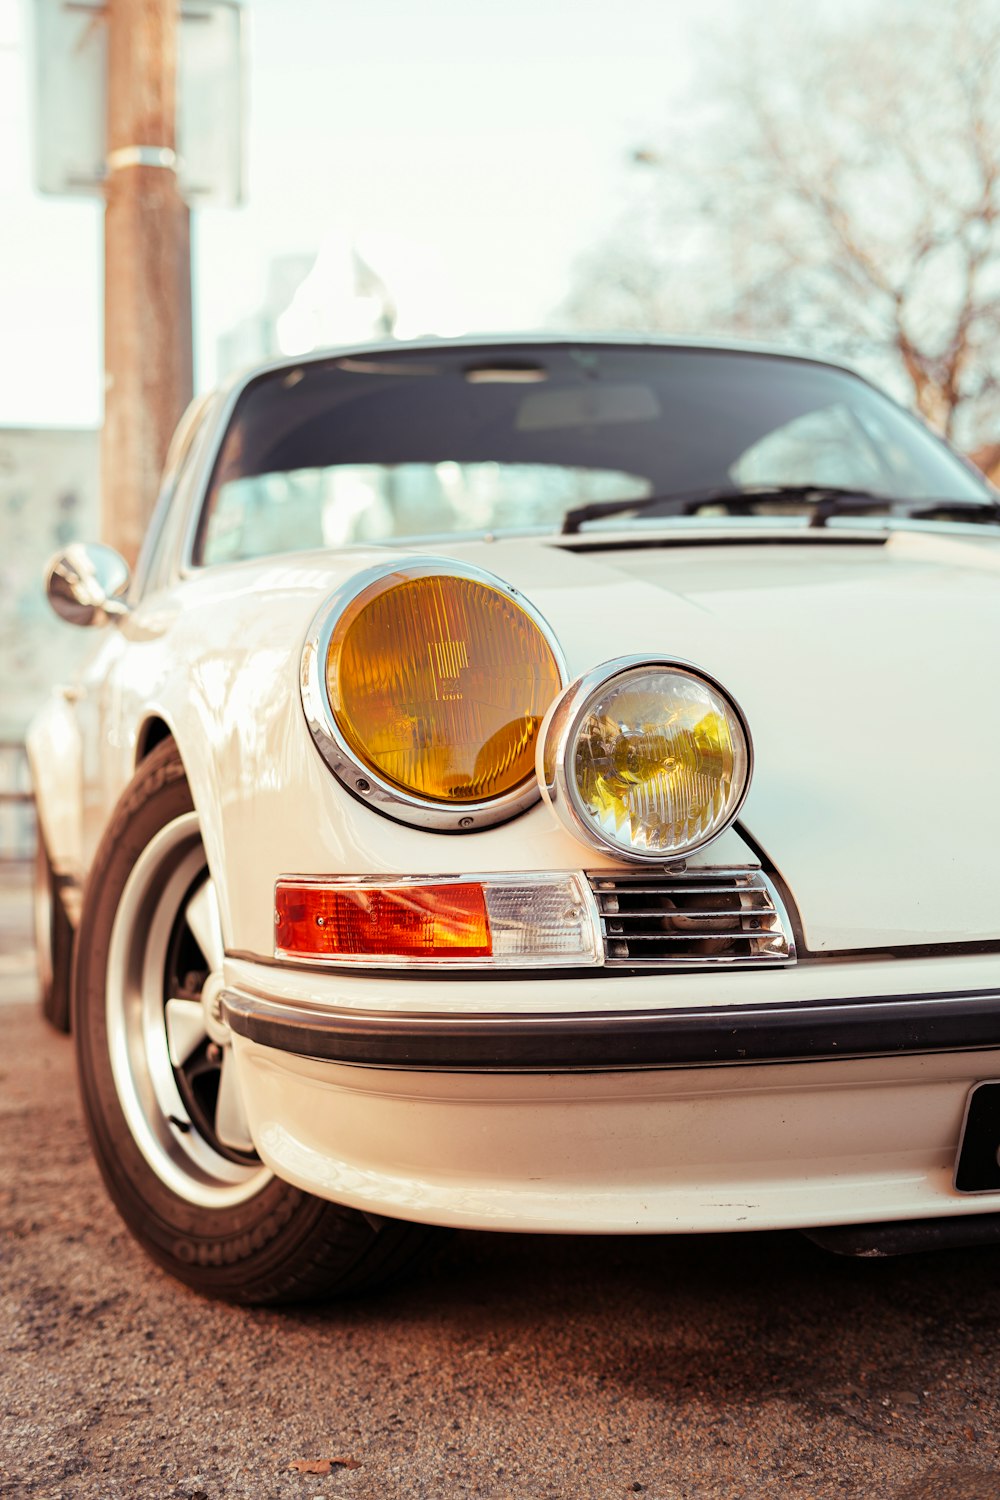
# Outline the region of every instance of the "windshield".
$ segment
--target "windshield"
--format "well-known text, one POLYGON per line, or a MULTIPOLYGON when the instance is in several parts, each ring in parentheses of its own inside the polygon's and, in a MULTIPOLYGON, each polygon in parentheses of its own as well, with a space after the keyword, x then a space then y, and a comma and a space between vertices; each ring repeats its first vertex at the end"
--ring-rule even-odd
MULTIPOLYGON (((705 492, 812 486, 852 490, 903 501, 981 502, 991 492, 917 421, 859 378, 819 364, 765 355, 694 349, 560 344, 400 351, 311 362, 256 378, 240 396, 217 462, 199 526, 194 561, 212 564, 299 549, 503 532, 558 530, 566 513, 583 505, 705 492)), ((605 526, 650 525, 626 515, 605 526)))

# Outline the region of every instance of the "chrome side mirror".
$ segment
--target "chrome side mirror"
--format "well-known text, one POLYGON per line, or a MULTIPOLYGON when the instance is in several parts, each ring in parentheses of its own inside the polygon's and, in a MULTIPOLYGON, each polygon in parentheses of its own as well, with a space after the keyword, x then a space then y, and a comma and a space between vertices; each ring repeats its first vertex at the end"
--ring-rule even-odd
POLYGON ((125 600, 130 581, 130 573, 127 563, 113 548, 100 544, 73 543, 52 558, 46 568, 45 583, 47 598, 55 613, 68 622, 80 626, 105 625, 112 619, 129 614, 129 607, 125 600))

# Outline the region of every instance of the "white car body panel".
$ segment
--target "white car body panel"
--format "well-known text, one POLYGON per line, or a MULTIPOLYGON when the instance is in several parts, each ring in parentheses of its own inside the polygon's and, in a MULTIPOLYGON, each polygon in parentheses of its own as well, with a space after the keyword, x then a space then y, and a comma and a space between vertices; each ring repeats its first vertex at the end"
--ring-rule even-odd
POLYGON ((527 1232, 700 1232, 874 1222, 996 1211, 1000 1194, 961 1197, 953 1191, 954 1162, 969 1087, 983 1076, 1000 1076, 1000 1053, 785 1065, 534 1076, 441 1074, 351 1067, 291 1056, 236 1038, 236 1051, 257 1150, 276 1172, 309 1192, 370 1212, 431 1223, 527 1232))

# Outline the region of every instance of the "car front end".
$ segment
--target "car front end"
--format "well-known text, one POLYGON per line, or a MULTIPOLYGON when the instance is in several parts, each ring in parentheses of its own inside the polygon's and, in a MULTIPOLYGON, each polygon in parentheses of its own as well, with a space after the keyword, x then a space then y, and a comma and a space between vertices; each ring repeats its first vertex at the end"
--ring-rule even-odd
POLYGON ((989 1233, 1000 1208, 1000 925, 995 868, 1000 826, 988 770, 1000 730, 1000 695, 975 643, 998 638, 998 504, 935 440, 854 377, 816 364, 740 354, 567 343, 385 349, 274 366, 233 388, 164 558, 147 566, 155 585, 114 623, 113 715, 99 732, 108 783, 124 793, 89 864, 76 983, 81 1074, 111 1194, 153 1254, 198 1286, 260 1300, 302 1285, 324 1204, 362 1248, 336 1261, 342 1289, 366 1255, 403 1255, 405 1224, 600 1234, 903 1225, 915 1244, 936 1224, 989 1233), (161 1203, 162 1229, 144 1223, 149 1203, 161 1203))

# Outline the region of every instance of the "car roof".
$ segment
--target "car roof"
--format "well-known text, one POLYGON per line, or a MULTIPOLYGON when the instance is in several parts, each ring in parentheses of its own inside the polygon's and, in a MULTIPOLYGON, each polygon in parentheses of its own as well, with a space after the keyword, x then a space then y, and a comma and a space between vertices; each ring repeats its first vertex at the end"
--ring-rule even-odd
POLYGON ((534 330, 530 332, 479 333, 445 337, 426 335, 411 339, 374 339, 356 343, 318 348, 298 354, 286 355, 247 366, 233 373, 221 383, 220 390, 231 393, 244 387, 259 376, 299 368, 305 364, 320 363, 334 359, 454 350, 501 350, 513 347, 612 348, 655 348, 680 352, 704 352, 745 354, 792 361, 841 370, 862 380, 866 378, 848 364, 804 351, 761 342, 662 335, 654 333, 617 332, 609 333, 534 330))

